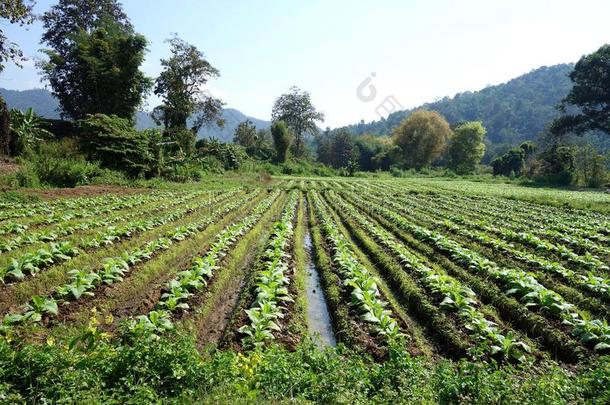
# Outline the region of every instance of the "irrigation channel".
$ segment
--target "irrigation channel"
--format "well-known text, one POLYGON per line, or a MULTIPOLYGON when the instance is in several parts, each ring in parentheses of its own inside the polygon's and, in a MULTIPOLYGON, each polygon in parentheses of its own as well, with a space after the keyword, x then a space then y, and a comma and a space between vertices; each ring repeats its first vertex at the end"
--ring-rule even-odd
POLYGON ((329 311, 317 269, 312 259, 313 252, 310 232, 307 230, 304 240, 307 254, 307 263, 306 267, 307 275, 307 320, 309 332, 316 344, 321 347, 332 346, 336 346, 336 339, 333 330, 329 311))

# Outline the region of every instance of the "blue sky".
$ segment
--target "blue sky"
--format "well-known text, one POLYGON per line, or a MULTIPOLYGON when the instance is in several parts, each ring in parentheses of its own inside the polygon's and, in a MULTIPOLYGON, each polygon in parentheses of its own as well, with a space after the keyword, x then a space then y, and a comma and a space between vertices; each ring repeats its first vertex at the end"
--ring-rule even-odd
MULTIPOLYGON (((326 114, 326 120, 321 126, 337 126, 376 119, 387 110, 399 106, 409 108, 444 96, 503 82, 540 66, 573 61, 610 41, 610 2, 601 0, 563 1, 431 0, 427 1, 389 0, 368 1, 318 0, 303 1, 283 0, 235 1, 173 0, 122 0, 123 5, 137 30, 150 40, 149 51, 143 70, 152 77, 160 72, 159 59, 168 55, 168 47, 164 40, 173 32, 199 47, 221 73, 221 77, 209 83, 209 90, 232 107, 257 118, 269 119, 274 99, 294 84, 309 91, 316 106, 326 114)), ((37 24, 28 28, 7 27, 8 37, 17 42, 31 59, 22 70, 10 65, 0 77, 0 87, 19 89, 43 87, 33 62, 39 56, 41 27, 37 24)), ((45 12, 54 1, 38 0, 37 13, 45 12)), ((148 108, 154 107, 155 100, 151 98, 148 108)))

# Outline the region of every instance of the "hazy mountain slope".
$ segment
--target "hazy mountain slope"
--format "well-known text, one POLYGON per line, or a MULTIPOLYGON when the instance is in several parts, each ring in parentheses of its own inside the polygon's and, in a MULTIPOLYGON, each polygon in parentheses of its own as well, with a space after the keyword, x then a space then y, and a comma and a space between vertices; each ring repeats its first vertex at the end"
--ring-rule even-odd
MULTIPOLYGON (((42 89, 36 89, 21 91, 9 90, 0 88, 0 94, 5 100, 10 108, 15 108, 23 110, 32 107, 36 113, 43 117, 56 119, 60 117, 58 111, 59 105, 57 100, 48 90, 42 89)), ((203 128, 199 131, 199 137, 214 137, 226 142, 232 142, 234 132, 238 124, 249 118, 258 129, 268 129, 270 126, 270 122, 247 116, 238 110, 230 108, 225 108, 222 113, 222 116, 225 120, 225 126, 221 128, 214 126, 203 128)), ((155 123, 147 113, 142 111, 137 113, 137 127, 140 129, 155 127, 155 123)))

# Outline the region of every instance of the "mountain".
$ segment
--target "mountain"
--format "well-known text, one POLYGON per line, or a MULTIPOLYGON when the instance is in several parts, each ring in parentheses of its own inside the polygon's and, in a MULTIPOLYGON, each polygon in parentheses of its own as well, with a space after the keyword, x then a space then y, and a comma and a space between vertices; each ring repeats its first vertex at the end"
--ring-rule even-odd
POLYGON ((389 135, 413 110, 424 109, 438 111, 452 124, 464 121, 482 120, 488 132, 487 136, 489 152, 502 150, 526 140, 534 140, 550 121, 558 115, 555 107, 568 93, 572 86, 568 74, 573 70, 574 64, 560 64, 548 67, 544 66, 502 84, 487 87, 479 91, 459 93, 450 98, 446 97, 438 101, 424 104, 414 109, 395 112, 384 119, 367 123, 362 122, 345 127, 353 133, 360 134, 389 135))
MULTIPOLYGON (((42 89, 36 89, 20 91, 4 89, 0 88, 0 94, 6 102, 9 108, 14 108, 22 110, 32 107, 37 114, 45 118, 56 119, 60 118, 58 111, 59 109, 59 104, 57 100, 48 90, 42 89)), ((224 108, 221 114, 226 123, 223 128, 213 125, 200 129, 198 136, 200 138, 216 138, 224 142, 232 142, 234 132, 238 124, 248 119, 253 122, 257 129, 270 129, 271 122, 251 117, 250 117, 235 109, 229 108, 224 108)), ((139 110, 136 116, 136 128, 141 129, 152 128, 157 127, 148 113, 139 110)))

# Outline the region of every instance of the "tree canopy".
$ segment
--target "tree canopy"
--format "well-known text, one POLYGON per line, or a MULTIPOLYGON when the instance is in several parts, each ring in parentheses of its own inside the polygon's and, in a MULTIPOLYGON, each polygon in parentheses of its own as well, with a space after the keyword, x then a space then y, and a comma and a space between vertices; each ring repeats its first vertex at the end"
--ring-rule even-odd
POLYGON ((485 152, 485 146, 484 141, 486 130, 480 121, 476 121, 460 124, 454 131, 453 135, 450 139, 447 152, 448 162, 448 167, 460 174, 468 174, 474 172, 477 166, 480 162, 485 152))
POLYGON ((163 124, 167 129, 172 130, 187 129, 187 120, 192 119, 191 131, 195 133, 205 124, 215 122, 219 125, 224 125, 220 115, 224 103, 203 90, 209 80, 219 76, 219 71, 210 64, 202 52, 192 45, 176 36, 174 36, 167 41, 170 45, 171 51, 170 58, 160 60, 163 70, 158 78, 156 79, 154 93, 162 98, 162 104, 154 109, 153 117, 159 124, 163 124))
POLYGON ((302 157, 305 153, 305 148, 304 137, 306 132, 317 132, 317 127, 316 122, 324 120, 324 114, 316 109, 312 103, 310 93, 306 91, 302 91, 297 86, 292 86, 288 93, 282 95, 275 100, 272 111, 272 122, 284 121, 292 131, 295 138, 292 147, 293 154, 298 157, 302 157))
POLYGON ((61 0, 42 15, 43 29, 42 43, 50 47, 44 50, 49 59, 38 64, 60 103, 62 115, 75 119, 81 119, 90 114, 99 113, 113 115, 132 120, 145 95, 150 89, 153 83, 139 69, 143 62, 147 44, 145 37, 135 33, 128 18, 116 0, 61 0))
POLYGON ((556 136, 571 132, 581 135, 588 131, 599 130, 610 135, 610 44, 606 44, 593 53, 582 57, 578 62, 569 76, 573 84, 572 88, 559 106, 564 115, 553 122, 551 130, 556 136), (570 108, 578 112, 567 112, 570 108))
POLYGON ((451 130, 449 125, 445 119, 438 113, 433 111, 420 110, 413 113, 395 130, 393 136, 395 144, 401 148, 401 154, 405 167, 410 168, 421 169, 428 166, 437 158, 441 155, 445 148, 447 141, 451 135, 451 130))
POLYGON ((82 30, 90 33, 101 26, 105 22, 111 21, 120 26, 126 31, 133 31, 133 28, 127 16, 124 12, 119 2, 115 0, 59 0, 58 4, 52 6, 50 10, 44 13, 41 18, 43 23, 44 32, 42 38, 42 43, 47 45, 61 56, 65 56, 73 48, 73 40, 72 35, 82 30))
POLYGON ((41 65, 44 73, 61 105, 63 114, 77 120, 89 114, 103 113, 129 119, 133 118, 145 95, 152 88, 152 81, 139 69, 144 60, 147 42, 144 36, 135 33, 118 23, 104 20, 100 26, 90 32, 83 29, 69 35, 70 47, 60 53, 53 50, 46 50, 49 60, 41 65))

